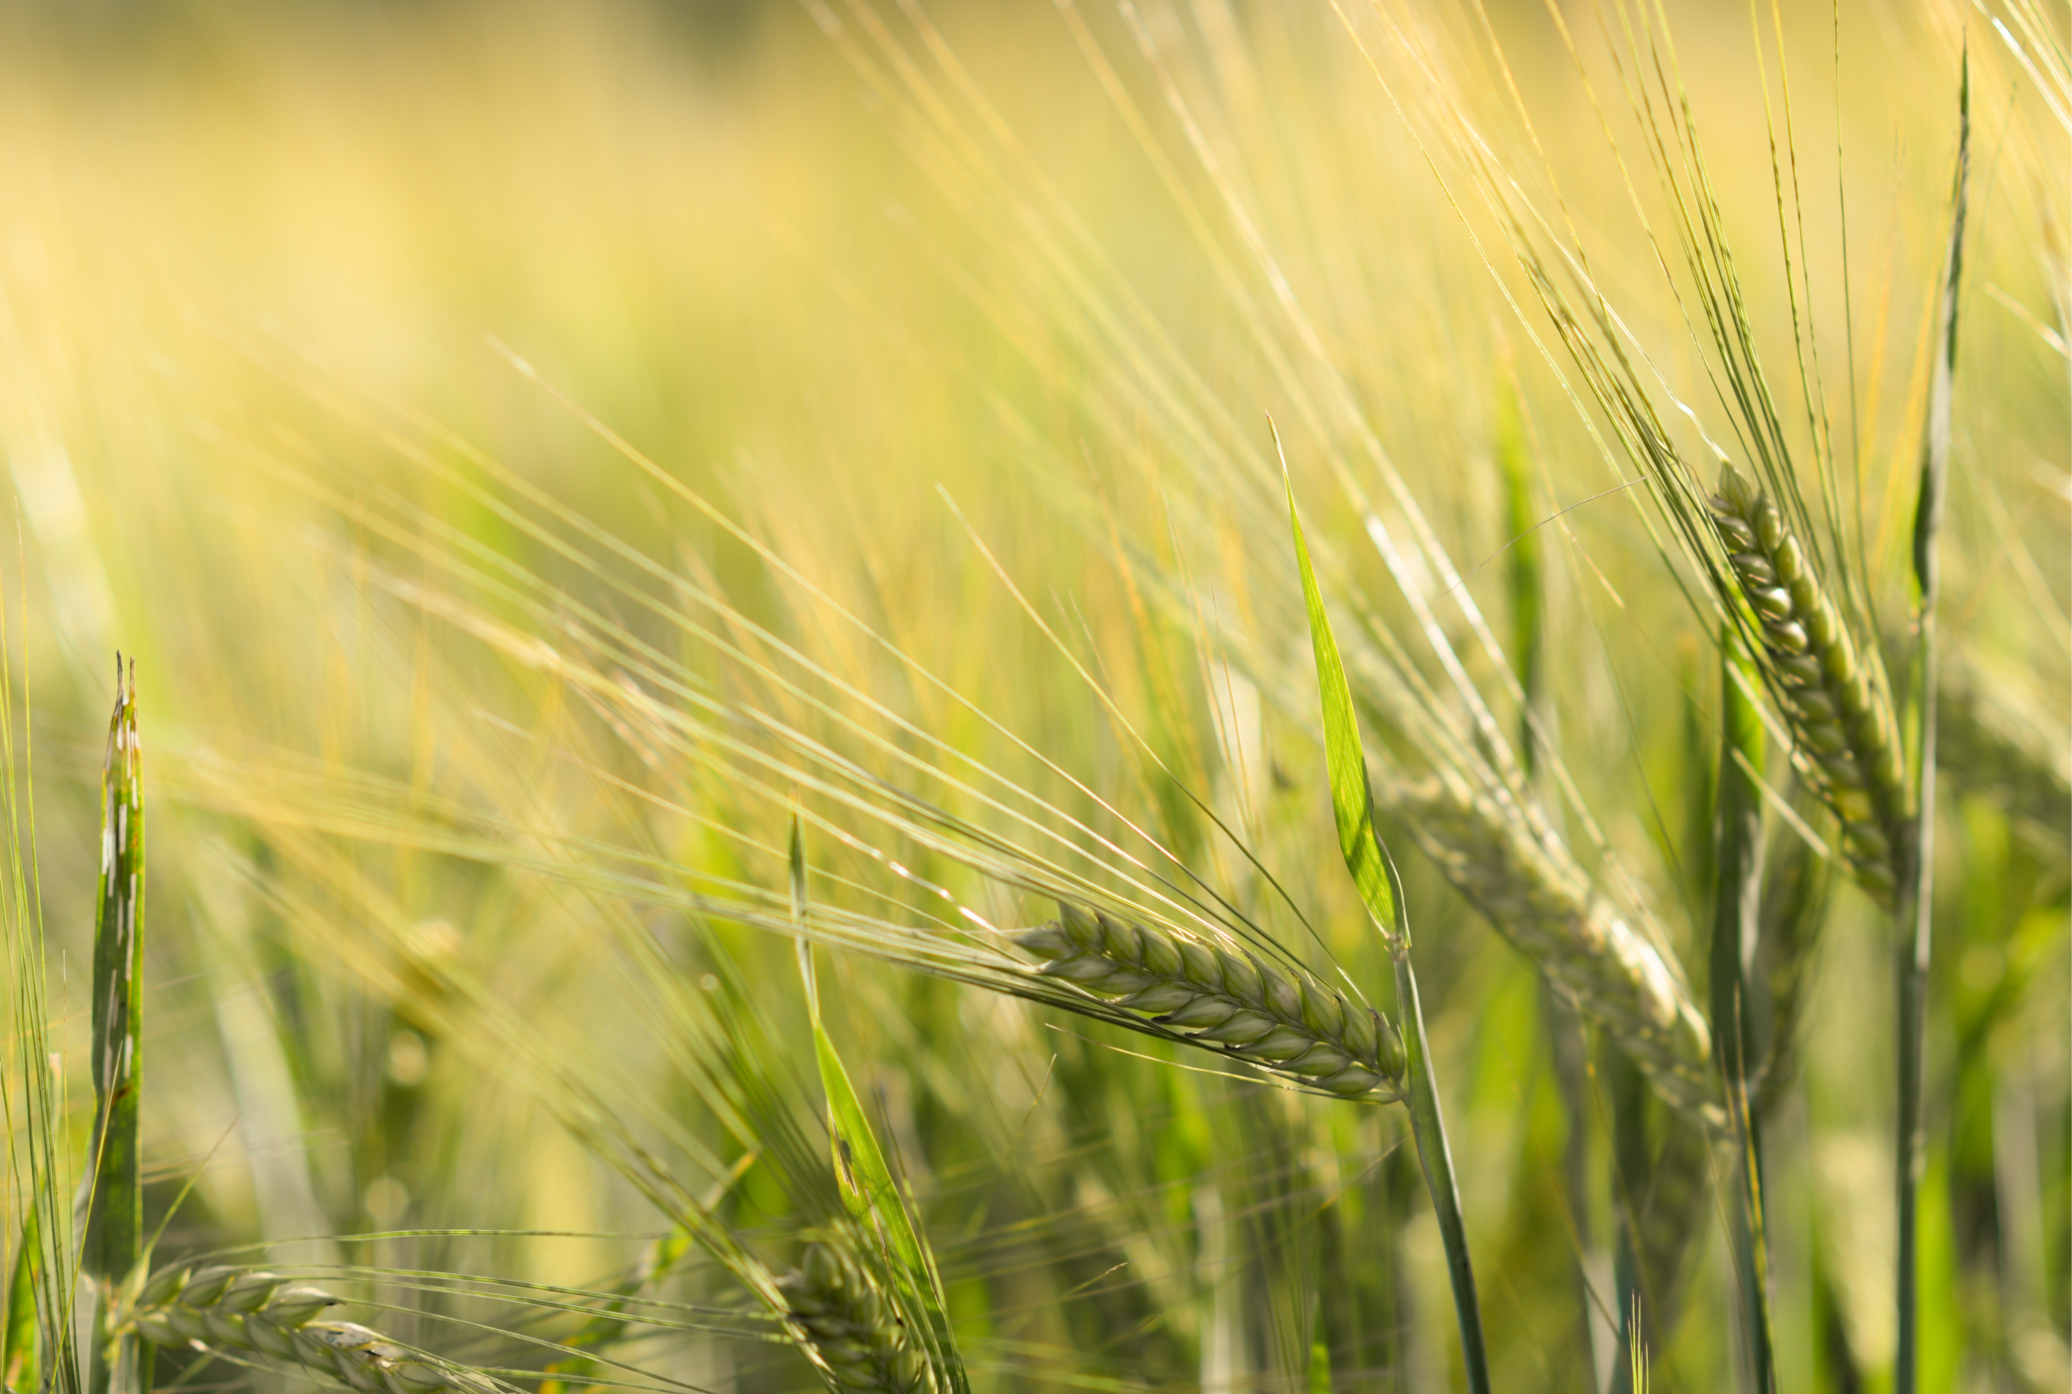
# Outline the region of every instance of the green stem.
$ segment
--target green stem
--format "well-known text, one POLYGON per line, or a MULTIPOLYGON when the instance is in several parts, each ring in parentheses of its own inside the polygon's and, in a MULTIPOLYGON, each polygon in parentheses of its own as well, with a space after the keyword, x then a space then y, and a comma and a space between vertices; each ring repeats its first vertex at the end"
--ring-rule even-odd
POLYGON ((1897 1171, 1897 1356, 1894 1394, 1916 1394, 1918 1371, 1918 1189, 1925 1165, 1924 1093, 1927 977, 1931 948, 1934 767, 1934 627, 1932 611, 1924 618, 1919 656, 1925 689, 1921 698, 1923 728, 1919 810, 1907 854, 1907 876, 1894 921, 1900 940, 1896 969, 1898 1030, 1897 1171))
POLYGON ((1481 1319, 1459 1198, 1414 974, 1405 945, 1393 953, 1396 988, 1408 1060, 1409 1108, 1415 1142, 1441 1233, 1462 1341, 1464 1367, 1470 1394, 1488 1394, 1491 1388, 1481 1319))
POLYGON ((1613 1119, 1613 1207, 1619 1222, 1614 1274, 1619 1330, 1618 1356, 1613 1373, 1613 1394, 1634 1394, 1633 1370, 1644 1366, 1651 1319, 1641 1257, 1643 1205, 1648 1191, 1650 1156, 1647 1133, 1648 1092, 1639 1070, 1620 1048, 1609 1046, 1602 1052, 1601 1065, 1613 1119))
POLYGON ((1748 1091, 1748 1072, 1761 1055, 1767 1005, 1754 970, 1762 886, 1762 799, 1757 783, 1765 755, 1765 734, 1754 695, 1755 678, 1734 627, 1724 625, 1721 636, 1722 743, 1718 778, 1716 884, 1710 974, 1713 1037, 1736 1150, 1733 1199, 1728 1208, 1743 1306, 1746 1365, 1757 1390, 1767 1394, 1775 1387, 1769 1304, 1760 1138, 1748 1091))
POLYGON ((1960 81, 1960 125, 1952 196, 1953 221, 1940 297, 1941 343, 1932 375, 1912 541, 1918 640, 1912 674, 1918 723, 1915 744, 1918 785, 1913 814, 1901 831, 1900 886, 1895 908, 1898 1059, 1897 1068, 1897 1355, 1894 1394, 1915 1394, 1918 1378, 1918 1187, 1925 1163, 1923 1112, 1927 979, 1931 945, 1938 687, 1936 613, 1940 584, 1938 548, 1947 491, 1959 288, 1967 204, 1969 156, 1969 80, 1967 51, 1960 81))

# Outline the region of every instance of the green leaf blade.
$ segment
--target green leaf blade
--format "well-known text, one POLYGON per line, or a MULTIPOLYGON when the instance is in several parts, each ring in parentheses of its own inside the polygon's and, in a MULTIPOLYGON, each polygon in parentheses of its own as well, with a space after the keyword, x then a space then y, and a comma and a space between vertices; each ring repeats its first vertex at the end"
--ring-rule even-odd
POLYGON ((1346 865, 1365 906, 1397 951, 1407 950, 1409 939, 1394 870, 1374 828, 1370 787, 1350 687, 1325 608, 1295 504, 1291 480, 1287 484, 1290 521, 1300 572, 1321 698, 1328 772, 1339 845, 1346 865))
POLYGON ((4 1327, 0 1327, 0 1376, 9 1390, 27 1394, 41 1387, 38 1354, 39 1338, 36 1289, 41 1280, 40 1246, 41 1238, 37 1207, 32 1203, 25 1208, 17 1256, 7 1298, 4 1327))

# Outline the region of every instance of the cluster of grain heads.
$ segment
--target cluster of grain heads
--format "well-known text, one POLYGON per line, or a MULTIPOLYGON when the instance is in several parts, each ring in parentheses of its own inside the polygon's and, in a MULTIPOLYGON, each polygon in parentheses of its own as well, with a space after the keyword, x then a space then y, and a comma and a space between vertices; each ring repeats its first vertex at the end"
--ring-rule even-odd
POLYGON ((341 1300, 320 1288, 295 1283, 280 1274, 237 1268, 180 1266, 160 1272, 146 1284, 129 1319, 134 1330, 151 1346, 196 1348, 236 1358, 262 1357, 314 1374, 330 1377, 363 1394, 495 1394, 502 1387, 483 1375, 420 1356, 355 1323, 317 1322, 317 1314, 341 1300))
POLYGON ((786 1318, 797 1339, 836 1394, 936 1394, 937 1386, 929 1360, 909 1331, 895 1304, 865 1265, 859 1262, 840 1238, 826 1235, 807 1244, 800 1267, 779 1285, 790 1305, 786 1318))
POLYGON ((1892 706, 1874 665, 1859 653, 1836 606, 1824 592, 1801 545, 1788 528, 1778 507, 1729 464, 1722 471, 1720 493, 1710 501, 1716 526, 1745 599, 1755 615, 1764 658, 1797 748, 1799 769, 1840 820, 1844 855, 1856 880, 1880 905, 1891 906, 1896 885, 1896 842, 1905 817, 1904 760, 1892 706))
POLYGON ((1252 956, 1062 904, 1060 921, 1016 936, 1021 947, 1046 961, 1041 972, 1112 1000, 1195 1042, 1338 1096, 1401 1098, 1406 1055, 1397 1029, 1373 1009, 1352 1002, 1299 968, 1267 964, 1252 956))
POLYGON ((1721 1118, 1710 1031, 1688 988, 1660 949, 1596 887, 1558 839, 1540 835, 1450 778, 1436 777, 1394 788, 1388 802, 1411 836, 1454 885, 1571 1000, 1606 1029, 1665 1101, 1689 1116, 1710 1122, 1721 1118))

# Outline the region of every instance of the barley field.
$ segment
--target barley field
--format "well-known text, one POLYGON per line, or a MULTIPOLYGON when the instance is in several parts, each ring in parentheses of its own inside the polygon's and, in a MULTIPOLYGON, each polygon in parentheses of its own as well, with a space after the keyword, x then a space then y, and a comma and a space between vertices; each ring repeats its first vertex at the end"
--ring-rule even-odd
POLYGON ((8 1006, 0 1371, 11 1394, 335 1387, 368 1394, 1140 1391, 2063 1391, 2072 1380, 2072 14, 2060 0, 1836 0, 1834 6, 1535 0, 100 0, 0 7, 0 442, 15 530, 0 565, 8 1006))

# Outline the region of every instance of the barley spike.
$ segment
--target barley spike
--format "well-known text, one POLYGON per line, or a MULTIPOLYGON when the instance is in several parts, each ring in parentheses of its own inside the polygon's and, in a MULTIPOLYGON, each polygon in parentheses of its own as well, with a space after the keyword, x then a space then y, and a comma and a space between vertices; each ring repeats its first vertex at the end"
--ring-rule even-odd
POLYGON ((417 1355, 359 1324, 314 1320, 322 1310, 341 1301, 321 1288, 295 1283, 280 1274, 229 1267, 173 1266, 150 1277, 128 1317, 128 1324, 147 1342, 155 1346, 195 1348, 244 1358, 261 1357, 339 1381, 360 1394, 494 1394, 502 1387, 481 1374, 417 1355))
POLYGON ((1764 661, 1795 742, 1798 769, 1842 823, 1842 852, 1857 882, 1881 905, 1890 908, 1897 876, 1895 857, 1906 813, 1903 755, 1890 699, 1874 665, 1864 659, 1777 506, 1729 464, 1722 469, 1720 493, 1710 501, 1715 524, 1742 593, 1754 613, 1764 661))
POLYGON ((863 1263, 859 1263, 840 1236, 826 1234, 807 1243, 800 1269, 779 1284, 792 1305, 786 1319, 834 1394, 935 1394, 937 1387, 932 1367, 895 1305, 863 1263))
POLYGON ((1348 1098, 1400 1098, 1405 1058, 1397 1029, 1376 1011, 1354 1003, 1300 968, 1263 962, 1251 956, 1061 903, 1061 920, 1015 936, 1021 948, 1046 961, 1041 972, 1150 1016, 1158 1025, 1193 1033, 1186 1038, 1322 1091, 1348 1098))
POLYGON ((1594 886, 1561 841, 1548 830, 1502 814, 1492 798, 1469 791, 1453 778, 1436 776, 1390 788, 1389 805, 1411 837, 1457 889, 1537 965, 1556 990, 1607 1030, 1667 1103, 1707 1125, 1722 1122, 1709 1028, 1666 956, 1594 886))

